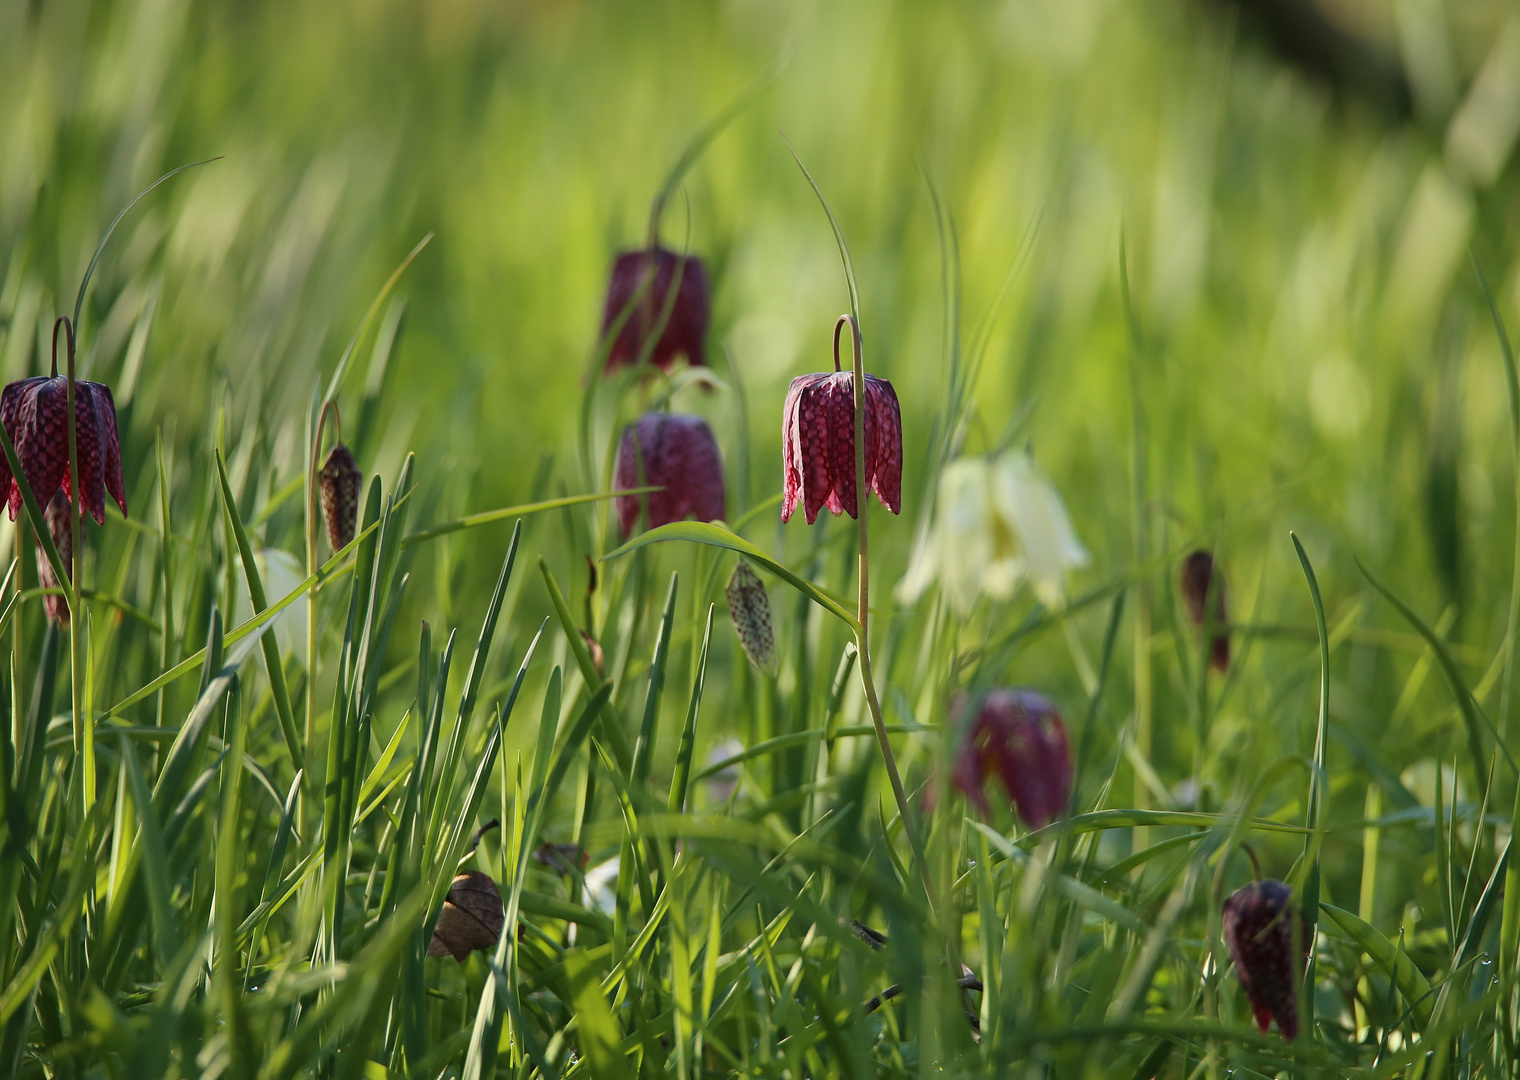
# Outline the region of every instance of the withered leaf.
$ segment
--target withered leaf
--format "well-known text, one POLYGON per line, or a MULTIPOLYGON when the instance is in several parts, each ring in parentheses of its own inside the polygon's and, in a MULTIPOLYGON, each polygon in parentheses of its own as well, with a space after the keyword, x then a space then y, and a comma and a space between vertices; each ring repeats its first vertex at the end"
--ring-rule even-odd
POLYGON ((499 940, 505 921, 505 914, 498 886, 490 876, 477 869, 459 874, 454 878, 437 922, 427 955, 437 957, 451 955, 462 964, 471 951, 493 948, 499 940))

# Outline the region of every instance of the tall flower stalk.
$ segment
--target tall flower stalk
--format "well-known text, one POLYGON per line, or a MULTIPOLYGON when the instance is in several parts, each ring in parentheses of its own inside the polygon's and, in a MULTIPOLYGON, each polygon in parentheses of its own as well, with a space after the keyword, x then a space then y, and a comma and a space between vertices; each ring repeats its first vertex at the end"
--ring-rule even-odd
POLYGON ((77 384, 75 358, 75 334, 68 319, 61 316, 55 321, 53 333, 53 376, 57 375, 57 334, 60 322, 66 330, 66 418, 70 489, 69 525, 71 550, 68 571, 70 586, 65 592, 70 618, 69 648, 70 656, 72 725, 76 752, 81 752, 84 767, 83 806, 87 813, 94 803, 95 765, 93 723, 87 729, 81 696, 86 682, 81 634, 87 631, 78 603, 82 556, 80 530, 84 482, 79 469, 76 406, 77 384))

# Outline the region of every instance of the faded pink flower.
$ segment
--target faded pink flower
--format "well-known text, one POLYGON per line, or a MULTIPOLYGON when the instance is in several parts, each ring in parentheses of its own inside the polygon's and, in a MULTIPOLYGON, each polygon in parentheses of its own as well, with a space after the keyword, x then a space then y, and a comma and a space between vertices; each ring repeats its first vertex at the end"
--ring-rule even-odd
POLYGON ((700 257, 678 255, 659 246, 652 250, 623 251, 616 258, 608 285, 602 320, 603 339, 612 332, 620 317, 625 317, 608 351, 605 371, 636 363, 669 304, 669 313, 650 351, 649 362, 667 370, 678 355, 684 355, 691 366, 705 365, 705 339, 710 315, 710 296, 707 273, 700 257), (679 273, 674 300, 669 291, 679 273))
MULTIPOLYGON (((784 496, 781 521, 787 522, 800 503, 808 523, 814 523, 820 508, 857 517, 854 392, 853 372, 807 374, 793 379, 785 401, 783 418, 784 496)), ((900 406, 891 382, 865 375, 865 470, 868 487, 891 513, 900 513, 903 446, 900 406)))
POLYGON ((998 775, 1025 826, 1039 829, 1065 814, 1072 787, 1072 768, 1064 724, 1054 704, 1038 692, 1022 689, 997 689, 980 698, 975 715, 966 726, 951 772, 951 780, 984 815, 991 811, 983 789, 990 773, 998 775))
MULTIPOLYGON (((46 507, 59 486, 71 498, 67 425, 67 379, 63 376, 37 376, 10 383, 0 395, 0 420, 14 446, 26 480, 40 507, 46 507)), ((76 379, 75 415, 78 462, 82 478, 80 497, 81 514, 88 512, 98 524, 104 522, 104 498, 108 491, 126 517, 120 446, 113 397, 107 385, 76 379)), ((7 492, 11 520, 16 520, 24 501, 6 460, 0 456, 0 492, 7 492)))
POLYGON ((659 485, 663 490, 635 496, 619 496, 616 502, 623 537, 630 535, 645 499, 648 506, 648 527, 652 528, 692 516, 703 522, 722 519, 725 514, 725 494, 722 458, 712 431, 704 420, 698 416, 659 412, 647 413, 624 431, 619 447, 615 483, 619 489, 659 485))

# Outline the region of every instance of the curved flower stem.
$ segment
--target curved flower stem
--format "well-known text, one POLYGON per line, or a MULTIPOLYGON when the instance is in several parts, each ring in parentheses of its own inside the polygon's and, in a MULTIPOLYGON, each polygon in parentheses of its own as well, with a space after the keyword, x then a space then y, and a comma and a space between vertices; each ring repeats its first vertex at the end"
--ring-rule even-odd
POLYGON ((868 490, 865 457, 865 420, 863 346, 858 326, 852 315, 844 314, 835 322, 834 343, 836 371, 839 367, 838 352, 839 332, 846 323, 850 326, 853 361, 854 426, 857 519, 859 534, 859 578, 857 619, 860 629, 856 639, 862 684, 873 723, 878 744, 915 862, 918 868, 931 910, 938 911, 937 895, 920 837, 908 803, 885 725, 873 677, 868 638, 869 594, 868 523, 868 490))
POLYGON ((82 698, 86 680, 83 665, 82 633, 86 632, 79 587, 82 559, 80 528, 82 494, 78 461, 77 428, 75 409, 76 395, 75 331, 67 316, 58 316, 53 327, 52 374, 57 375, 57 337, 60 324, 65 332, 66 358, 66 421, 71 503, 69 515, 71 546, 68 588, 64 591, 70 617, 69 639, 71 687, 71 709, 74 749, 83 761, 83 809, 88 815, 95 798, 95 763, 93 725, 86 722, 82 698))

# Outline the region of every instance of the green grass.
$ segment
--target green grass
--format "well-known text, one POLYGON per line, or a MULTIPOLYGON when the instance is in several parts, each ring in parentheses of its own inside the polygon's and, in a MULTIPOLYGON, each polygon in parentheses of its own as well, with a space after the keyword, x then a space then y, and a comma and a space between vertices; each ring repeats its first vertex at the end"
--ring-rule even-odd
MULTIPOLYGON (((1399 127, 1284 68, 1217 4, 945 3, 215 4, 0 0, 0 379, 45 372, 53 317, 67 313, 111 219, 159 175, 196 160, 129 211, 99 258, 79 312, 80 374, 114 388, 131 516, 87 527, 76 641, 45 624, 29 530, 0 524, 0 562, 15 563, 0 610, 0 1076, 661 1076, 1500 1077, 1520 1062, 1520 865, 1507 857, 1516 817, 1514 638, 1520 619, 1520 379, 1504 328, 1520 319, 1520 221, 1501 123, 1493 176, 1445 132, 1511 14, 1482 0, 1421 7, 1446 28, 1456 95, 1399 127), (905 413, 904 513, 870 512, 870 676, 923 840, 920 867, 884 771, 858 663, 854 523, 779 524, 781 400, 793 375, 827 369, 834 318, 858 305, 868 370, 894 382, 905 413), (1052 607, 1026 588, 960 616, 934 588, 911 606, 894 597, 948 460, 1026 445, 1060 491, 1091 561, 1052 607), (615 251, 642 243, 659 194, 665 244, 703 255, 713 279, 712 386, 591 379, 605 276, 615 251), (1003 804, 985 821, 944 789, 958 691, 1029 685, 1059 704, 1079 768, 1072 816, 1033 834, 1003 804), (710 420, 726 458, 730 526, 674 525, 624 545, 605 494, 621 426, 661 398, 710 420), (1220 901, 1251 878, 1242 845, 1294 889, 1316 931, 1300 1039, 1258 1034, 1220 941, 1220 901), (335 557, 306 507, 312 436, 328 399, 366 476, 359 539, 335 557), (499 882, 512 933, 463 964, 424 955, 457 868, 483 869, 499 882), (1176 586, 1180 557, 1211 547, 1229 580, 1234 662, 1212 677, 1176 586), (745 660, 725 609, 724 586, 741 551, 769 586, 781 673, 771 681, 745 660), (661 184, 702 126, 760 87, 669 192, 661 184), (826 196, 852 254, 857 301, 824 213, 787 144, 826 196), (533 856, 541 842, 581 843, 589 859, 561 874, 533 856), (739 787, 723 800, 713 750, 733 738, 739 787), (621 871, 592 905, 583 877, 616 856, 621 871), (850 919, 887 936, 872 950, 850 919)), ((1406 56, 1438 46, 1368 4, 1368 33, 1406 56)))

